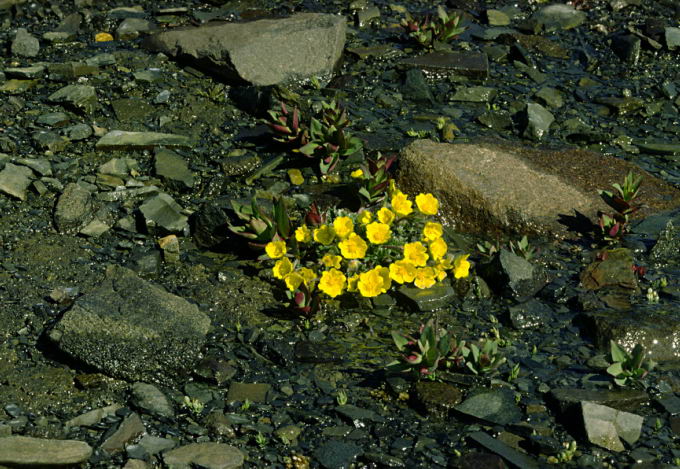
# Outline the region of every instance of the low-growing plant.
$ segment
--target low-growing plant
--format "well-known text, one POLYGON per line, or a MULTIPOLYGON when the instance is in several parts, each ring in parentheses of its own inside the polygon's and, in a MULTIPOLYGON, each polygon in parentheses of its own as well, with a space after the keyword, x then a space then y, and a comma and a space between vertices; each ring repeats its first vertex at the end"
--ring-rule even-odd
POLYGON ((359 181, 361 186, 358 192, 360 196, 365 202, 368 207, 381 203, 386 197, 391 179, 389 173, 390 168, 396 160, 397 156, 393 155, 387 157, 378 152, 377 157, 367 159, 366 164, 351 173, 351 177, 359 181))
POLYGON ((422 325, 418 334, 413 336, 405 335, 398 331, 392 331, 392 338, 398 350, 402 355, 400 359, 394 361, 387 365, 387 369, 393 371, 409 371, 418 377, 425 376, 432 379, 436 378, 436 370, 441 367, 447 368, 452 366, 461 367, 464 362, 464 357, 468 350, 465 346, 465 341, 459 341, 448 333, 446 329, 440 328, 435 320, 429 320, 426 324, 422 325))
POLYGON ((473 373, 477 375, 495 372, 507 359, 498 352, 498 341, 486 339, 483 343, 481 350, 475 343, 470 343, 468 347, 469 351, 465 357, 465 363, 468 369, 473 373))
POLYGON ((184 396, 183 401, 183 406, 189 410, 195 415, 201 414, 204 408, 204 403, 196 398, 192 398, 188 396, 184 396))
POLYGON ((509 244, 510 249, 514 254, 524 258, 527 261, 532 259, 535 254, 536 250, 535 248, 531 246, 526 235, 525 235, 518 241, 510 241, 509 244))
POLYGON ((336 401, 338 405, 342 406, 347 404, 348 400, 348 396, 345 390, 339 390, 336 394, 336 401))
POLYGON ((617 343, 611 340, 610 345, 612 364, 607 369, 607 373, 614 377, 614 382, 620 386, 625 386, 629 384, 637 385, 641 385, 641 382, 656 365, 654 361, 650 359, 645 360, 645 348, 640 344, 636 344, 630 354, 617 343))
POLYGON ((244 204, 235 200, 231 201, 233 211, 238 219, 244 223, 241 225, 235 225, 229 222, 228 227, 231 232, 247 239, 250 246, 261 248, 273 240, 286 240, 290 237, 291 223, 288 214, 286 205, 282 197, 274 199, 273 206, 271 211, 266 210, 258 202, 256 198, 253 198, 250 204, 244 204))
POLYGON ((568 463, 572 460, 577 450, 577 445, 576 441, 572 441, 563 443, 564 449, 559 452, 556 456, 549 456, 546 461, 550 464, 568 463))
POLYGON ((466 27, 460 27, 461 15, 449 15, 443 7, 438 6, 436 18, 428 15, 421 19, 414 19, 409 15, 400 22, 408 36, 416 41, 420 46, 430 49, 435 48, 442 43, 448 43, 461 33, 465 31, 466 27))
POLYGON ((511 369, 508 375, 507 381, 510 382, 515 380, 519 377, 520 369, 520 364, 516 363, 511 369))
POLYGON ((266 255, 275 262, 272 271, 274 277, 285 284, 289 295, 294 301, 294 306, 308 308, 307 312, 312 310, 319 292, 330 298, 335 298, 346 292, 355 292, 368 299, 390 291, 394 285, 411 284, 421 289, 429 288, 442 281, 451 273, 455 279, 467 277, 471 266, 467 254, 450 254, 448 245, 443 238, 443 226, 431 219, 438 213, 439 201, 431 194, 418 194, 413 201, 395 187, 391 187, 382 207, 375 212, 367 210, 356 213, 340 210, 323 216, 317 211, 313 216, 307 215, 306 220, 316 224, 299 226, 294 233, 294 240, 289 246, 283 238, 272 241, 265 246, 266 255))
POLYGON ((302 154, 310 158, 318 159, 320 174, 325 175, 334 171, 342 159, 357 152, 362 149, 363 145, 360 139, 351 135, 346 129, 351 124, 346 111, 335 99, 328 102, 322 100, 320 112, 308 119, 302 119, 300 112, 296 107, 290 113, 285 105, 281 102, 281 110, 268 110, 270 119, 267 123, 274 134, 274 140, 285 144, 293 152, 302 154))
POLYGON ((598 223, 604 240, 608 242, 613 242, 619 240, 625 233, 628 229, 629 216, 642 207, 634 202, 637 197, 642 180, 642 176, 636 177, 630 171, 624 179, 623 186, 617 183, 611 184, 617 192, 605 191, 604 190, 599 192, 602 198, 615 212, 608 214, 601 212, 599 214, 598 223))

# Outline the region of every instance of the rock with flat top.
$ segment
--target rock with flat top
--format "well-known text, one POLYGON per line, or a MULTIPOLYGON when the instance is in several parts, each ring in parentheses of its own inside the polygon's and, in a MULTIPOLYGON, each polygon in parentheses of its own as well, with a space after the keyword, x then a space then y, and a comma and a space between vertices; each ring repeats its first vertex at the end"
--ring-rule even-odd
POLYGON ((0 439, 0 464, 12 467, 67 467, 84 463, 89 459, 93 450, 87 443, 73 440, 61 440, 43 439, 21 436, 7 436, 0 439))
POLYGON ((186 28, 163 32, 147 39, 144 44, 149 49, 159 51, 179 59, 188 59, 201 67, 234 83, 264 86, 294 82, 314 77, 327 82, 341 56, 345 43, 346 21, 343 16, 313 13, 300 13, 284 19, 265 19, 243 23, 210 24, 195 28, 186 28))
POLYGON ((629 171, 643 177, 638 199, 646 206, 635 214, 641 216, 680 206, 680 191, 631 163, 609 156, 583 150, 544 150, 497 142, 483 142, 472 144, 457 144, 437 143, 430 140, 416 140, 402 150, 397 184, 400 189, 412 195, 422 192, 431 193, 440 199, 440 214, 445 221, 461 231, 481 233, 500 233, 552 235, 562 237, 592 229, 592 224, 596 222, 598 210, 612 211, 597 194, 600 189, 611 189, 611 183, 621 183, 629 171))

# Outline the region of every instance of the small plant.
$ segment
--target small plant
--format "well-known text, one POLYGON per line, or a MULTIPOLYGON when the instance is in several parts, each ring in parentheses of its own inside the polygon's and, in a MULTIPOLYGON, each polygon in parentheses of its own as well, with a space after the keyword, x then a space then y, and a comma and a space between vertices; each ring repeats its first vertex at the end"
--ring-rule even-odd
POLYGON ((416 130, 412 128, 405 131, 405 132, 408 137, 417 138, 426 138, 430 135, 430 131, 425 129, 417 130, 416 130))
POLYGON ((343 390, 339 390, 336 395, 336 401, 339 406, 343 406, 347 404, 348 400, 348 397, 347 393, 343 390))
POLYGON ((508 376, 507 381, 510 382, 516 380, 519 376, 520 371, 520 367, 519 363, 516 363, 511 369, 508 376))
POLYGON ((204 408, 203 402, 198 399, 189 397, 184 395, 183 402, 184 407, 191 411, 193 414, 197 415, 201 414, 204 408))
POLYGON ((266 446, 268 441, 266 436, 262 433, 258 432, 254 439, 255 439, 255 443, 263 450, 266 446))
POLYGON ((321 101, 321 111, 309 119, 309 123, 301 118, 299 110, 295 107, 291 114, 283 102, 280 111, 270 110, 269 115, 270 119, 267 123, 272 131, 275 141, 283 143, 296 153, 300 153, 310 158, 319 159, 319 169, 322 176, 331 173, 342 159, 359 151, 363 146, 361 140, 351 135, 346 129, 350 123, 346 110, 337 101, 333 100, 329 102, 321 101))
POLYGON ((645 361, 645 352, 644 347, 640 344, 636 344, 631 353, 628 352, 611 339, 610 343, 612 364, 607 369, 607 373, 614 377, 614 382, 620 386, 625 386, 629 384, 640 384, 641 382, 655 366, 657 364, 650 359, 645 361))
POLYGON ((241 407, 241 411, 245 411, 249 410, 253 402, 246 398, 244 402, 242 403, 241 407))
POLYGON ((368 159, 366 164, 361 168, 351 173, 351 176, 361 182, 361 186, 358 193, 365 200, 367 207, 381 203, 386 197, 390 182, 389 169, 397 159, 396 155, 385 157, 379 152, 376 157, 372 159, 368 159))
POLYGON ((564 449, 559 452, 556 456, 551 456, 547 458, 547 462, 550 464, 568 463, 572 460, 577 450, 577 444, 575 440, 570 442, 564 442, 563 445, 564 449))
POLYGON ((275 198, 271 213, 259 205, 255 197, 250 204, 243 204, 235 200, 231 201, 233 211, 238 219, 245 223, 241 225, 228 224, 229 230, 234 233, 247 239, 249 246, 256 248, 262 248, 269 242, 277 240, 286 240, 290 235, 291 225, 286 206, 283 198, 275 198))
POLYGON ((461 19, 460 15, 449 15, 443 7, 437 6, 437 17, 427 16, 417 21, 409 16, 401 21, 401 24, 408 36, 416 41, 420 46, 430 49, 440 47, 438 45, 448 43, 467 29, 459 25, 461 19))
POLYGON ((436 370, 442 365, 446 367, 452 366, 461 367, 464 361, 464 356, 468 350, 464 341, 458 341, 444 329, 440 328, 434 320, 430 320, 426 324, 421 326, 419 333, 415 336, 408 336, 396 331, 392 331, 392 338, 399 351, 403 354, 401 358, 387 365, 388 370, 399 371, 409 371, 419 377, 424 376, 434 379, 436 370))
POLYGON ((498 351, 498 341, 486 339, 481 349, 473 343, 470 344, 468 351, 465 357, 465 361, 467 368, 476 375, 492 373, 507 360, 498 351))
POLYGON ((641 208, 641 205, 634 204, 634 200, 637 198, 642 179, 642 175, 636 178, 630 171, 624 179, 623 186, 617 183, 611 184, 617 192, 604 191, 600 191, 600 195, 603 199, 614 211, 614 213, 608 214, 600 212, 598 222, 604 240, 608 242, 613 242, 619 240, 628 229, 629 216, 641 208))
POLYGON ((281 101, 280 105, 281 111, 269 110, 268 113, 272 122, 266 122, 274 134, 274 140, 282 143, 294 148, 299 148, 309 142, 309 135, 306 127, 300 123, 300 112, 298 108, 294 108, 292 113, 289 112, 285 103, 281 101))
POLYGON ((501 247, 500 239, 494 243, 484 240, 476 245, 478 252, 485 257, 490 258, 500 251, 501 247))
POLYGON ((528 239, 525 234, 519 241, 510 241, 509 246, 510 250, 516 255, 522 257, 528 261, 532 259, 535 254, 535 248, 530 245, 528 239))

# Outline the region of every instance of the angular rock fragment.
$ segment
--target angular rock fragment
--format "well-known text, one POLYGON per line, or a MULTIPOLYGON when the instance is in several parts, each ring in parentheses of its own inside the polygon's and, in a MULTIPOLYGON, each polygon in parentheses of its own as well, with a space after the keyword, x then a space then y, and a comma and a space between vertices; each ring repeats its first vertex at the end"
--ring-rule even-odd
POLYGON ((92 195, 90 191, 75 183, 69 183, 60 196, 57 202, 54 216, 56 228, 63 233, 74 233, 91 221, 93 216, 94 209, 92 195))
POLYGON ((342 53, 345 42, 346 19, 336 15, 309 13, 302 13, 283 19, 265 19, 244 23, 209 24, 201 27, 163 32, 149 38, 144 43, 147 48, 163 52, 179 59, 190 59, 213 72, 235 83, 264 86, 294 82, 316 76, 325 81, 329 78, 342 53))
POLYGON ((0 191, 6 194, 21 200, 26 200, 27 195, 26 190, 30 185, 34 176, 30 168, 7 163, 2 171, 0 171, 0 191))
POLYGON ((112 266, 107 269, 106 277, 99 287, 79 298, 49 334, 50 339, 65 353, 88 366, 113 377, 134 381, 171 383, 179 376, 183 376, 198 358, 210 325, 210 319, 193 304, 137 277, 131 270, 117 266, 112 266))
POLYGON ((229 469, 240 469, 244 462, 244 455, 238 448, 222 443, 194 443, 177 448, 163 453, 163 460, 168 467, 199 467, 229 469))
POLYGON ((93 112, 98 104, 96 91, 94 87, 87 85, 68 85, 53 93, 48 97, 48 101, 58 103, 66 104, 82 111, 88 114, 93 112))
POLYGON ((620 440, 622 439, 630 445, 634 444, 639 438, 644 417, 633 414, 590 402, 584 401, 581 405, 584 426, 586 434, 590 442, 613 451, 623 451, 625 448, 620 440))

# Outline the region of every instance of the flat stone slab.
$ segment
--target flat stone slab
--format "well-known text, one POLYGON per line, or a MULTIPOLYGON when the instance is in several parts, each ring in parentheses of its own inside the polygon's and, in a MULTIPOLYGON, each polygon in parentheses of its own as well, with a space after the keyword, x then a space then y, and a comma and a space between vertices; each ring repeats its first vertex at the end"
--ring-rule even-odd
POLYGON ((105 279, 97 288, 79 298, 49 334, 50 339, 65 353, 82 363, 112 377, 133 381, 156 382, 174 384, 173 379, 184 376, 198 358, 210 325, 210 320, 197 306, 140 278, 133 271, 117 266, 109 266, 107 270, 105 279))
POLYGON ((7 163, 2 171, 0 171, 0 192, 1 192, 21 200, 26 200, 27 194, 27 190, 31 183, 33 178, 33 172, 29 167, 16 165, 11 163, 7 163))
POLYGON ((460 75, 479 80, 487 79, 489 72, 488 56, 484 53, 472 52, 433 52, 419 56, 402 60, 400 63, 407 66, 419 68, 425 71, 438 75, 460 75))
POLYGON ((630 411, 638 408, 642 405, 649 402, 649 395, 645 391, 630 389, 616 389, 612 390, 602 389, 559 388, 551 390, 550 396, 556 401, 562 414, 567 414, 574 415, 582 401, 586 401, 606 406, 620 410, 630 411))
POLYGON ((147 39, 144 44, 146 48, 163 52, 175 58, 191 60, 201 67, 237 84, 248 84, 263 86, 294 82, 317 75, 323 81, 329 79, 345 45, 346 21, 343 16, 312 13, 300 13, 284 19, 265 19, 243 23, 210 24, 196 28, 184 28, 160 33, 147 39))
POLYGON ((99 139, 96 145, 96 150, 125 150, 152 149, 159 146, 163 146, 169 148, 190 148, 192 143, 190 138, 182 135, 151 132, 134 132, 114 130, 109 132, 99 139))
POLYGON ((598 190, 611 189, 611 183, 622 182, 629 170, 643 177, 639 198, 646 206, 637 213, 642 216, 680 206, 680 191, 631 163, 612 157, 582 150, 542 150, 495 142, 483 142, 475 144, 456 144, 436 143, 430 140, 415 140, 401 151, 397 185, 409 194, 432 193, 440 199, 440 213, 446 223, 461 231, 489 234, 501 232, 567 237, 570 231, 583 230, 584 216, 596 223, 598 210, 612 211, 598 195, 598 190))
POLYGON ((55 467, 76 465, 84 463, 90 458, 93 450, 87 443, 74 440, 57 440, 43 439, 21 436, 9 436, 0 438, 0 465, 7 465, 13 467, 55 467))
POLYGON ((244 462, 244 455, 238 448, 222 443, 217 443, 207 442, 205 443, 195 443, 180 447, 163 453, 163 461, 169 467, 201 467, 211 469, 237 469, 241 468, 244 462))

